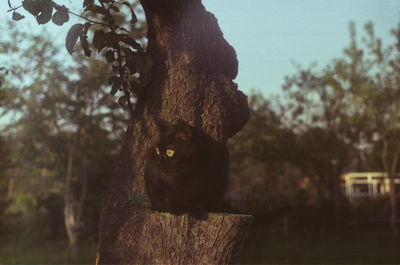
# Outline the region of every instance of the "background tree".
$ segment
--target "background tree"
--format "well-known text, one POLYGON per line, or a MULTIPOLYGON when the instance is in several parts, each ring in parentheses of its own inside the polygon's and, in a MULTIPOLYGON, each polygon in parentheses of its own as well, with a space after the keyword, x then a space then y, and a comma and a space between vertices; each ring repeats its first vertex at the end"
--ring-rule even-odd
MULTIPOLYGON (((397 235, 396 218, 396 198, 393 178, 398 166, 398 142, 392 137, 399 128, 399 87, 398 44, 383 49, 381 40, 375 37, 372 23, 367 23, 365 27, 366 35, 363 39, 363 47, 358 44, 354 24, 350 23, 350 45, 344 51, 344 57, 335 59, 320 72, 299 69, 299 73, 293 77, 287 78, 285 87, 290 97, 296 103, 289 105, 289 113, 294 117, 300 131, 311 127, 318 126, 328 131, 340 144, 336 146, 334 153, 339 154, 347 154, 338 159, 334 160, 335 155, 331 154, 325 157, 338 168, 338 173, 355 158, 359 160, 374 149, 375 142, 381 142, 381 151, 382 169, 387 172, 391 180, 391 187, 390 198, 392 215, 391 220, 393 233, 397 235)), ((339 175, 335 173, 331 186, 339 192, 339 175)), ((393 31, 394 35, 398 38, 398 29, 393 31)))
POLYGON ((278 99, 266 99, 259 93, 253 93, 249 96, 251 109, 251 116, 244 129, 231 139, 228 144, 230 156, 230 196, 235 204, 235 197, 239 201, 237 206, 248 212, 264 212, 270 209, 285 205, 298 194, 303 179, 293 162, 296 158, 297 148, 297 137, 291 128, 286 127, 281 121, 282 115, 279 111, 278 99))
POLYGON ((96 214, 99 210, 98 202, 104 193, 105 181, 114 164, 119 146, 117 142, 122 133, 122 129, 127 123, 126 113, 118 105, 108 93, 98 93, 99 88, 106 89, 107 75, 111 71, 104 61, 96 59, 83 61, 79 56, 70 61, 71 66, 66 65, 58 59, 58 48, 48 39, 12 31, 14 40, 21 38, 21 42, 3 42, 1 48, 8 51, 8 56, 21 56, 18 64, 8 66, 14 73, 11 79, 6 78, 2 91, 4 95, 1 104, 4 116, 12 112, 14 116, 13 122, 9 122, 4 131, 14 143, 13 148, 13 163, 8 173, 18 180, 15 186, 15 196, 11 211, 26 213, 28 208, 39 205, 45 209, 44 214, 48 217, 54 216, 55 227, 58 225, 63 212, 56 208, 63 205, 65 226, 74 257, 78 253, 78 236, 86 222, 86 231, 91 230, 96 231, 96 214), (36 70, 30 75, 32 79, 25 79, 31 68, 36 70), (25 196, 23 205, 17 202, 25 196), (84 208, 88 200, 90 205, 84 208))
POLYGON ((0 158, 1 156, 0 165, 0 201, 0 227, 1 227, 4 220, 3 219, 9 204, 10 200, 12 196, 12 191, 13 181, 7 176, 6 172, 8 168, 10 157, 10 152, 9 148, 6 143, 5 139, 1 138, 0 139, 0 158))

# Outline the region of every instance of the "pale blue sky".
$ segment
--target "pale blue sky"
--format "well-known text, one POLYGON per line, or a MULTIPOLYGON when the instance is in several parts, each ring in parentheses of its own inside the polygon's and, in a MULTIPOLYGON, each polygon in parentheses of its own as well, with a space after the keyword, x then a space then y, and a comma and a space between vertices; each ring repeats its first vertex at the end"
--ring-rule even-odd
POLYGON ((335 57, 340 56, 344 48, 349 42, 348 21, 355 21, 360 37, 364 24, 370 20, 374 23, 377 36, 382 38, 384 45, 393 43, 394 39, 390 34, 390 29, 395 27, 400 21, 400 0, 251 0, 247 1, 239 0, 202 0, 208 10, 215 14, 226 39, 236 50, 239 61, 239 73, 236 81, 241 89, 247 93, 251 87, 267 95, 280 92, 285 75, 293 73, 296 69, 290 61, 294 60, 304 66, 309 66, 312 62, 316 62, 322 67, 335 57))
MULTIPOLYGON (((316 61, 321 67, 333 58, 341 55, 343 49, 349 42, 348 24, 350 20, 355 22, 360 36, 362 31, 362 26, 370 20, 374 23, 377 36, 382 38, 385 46, 394 40, 390 34, 390 29, 395 27, 400 21, 400 0, 247 0, 203 0, 203 3, 208 10, 215 14, 226 39, 236 50, 239 62, 239 73, 236 80, 240 89, 248 93, 252 88, 262 92, 266 95, 279 93, 284 80, 284 76, 295 72, 292 60, 306 67, 316 61)), ((62 44, 65 39, 66 33, 71 25, 77 22, 75 19, 63 27, 54 26, 46 27, 46 31, 62 44)), ((18 22, 18 26, 23 27, 30 23, 32 31, 38 31, 44 27, 35 25, 36 21, 30 18, 18 22)), ((7 1, 3 0, 0 9, 1 18, 5 15, 11 17, 10 13, 5 13, 8 8, 7 1)), ((65 0, 60 2, 68 7, 72 3, 80 6, 81 0, 65 0)), ((0 35, 0 40, 6 37, 7 32, 2 31, 0 35)), ((18 4, 21 0, 13 0, 12 3, 18 4)), ((68 55, 63 46, 62 48, 67 57, 68 55)))

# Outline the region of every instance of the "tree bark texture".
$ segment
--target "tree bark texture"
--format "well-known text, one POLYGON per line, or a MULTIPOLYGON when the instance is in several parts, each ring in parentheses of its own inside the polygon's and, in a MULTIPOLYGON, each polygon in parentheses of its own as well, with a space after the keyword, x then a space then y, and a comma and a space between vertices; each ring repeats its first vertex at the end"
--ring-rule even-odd
POLYGON ((246 228, 252 216, 234 215, 210 214, 201 218, 195 218, 186 214, 178 216, 162 213, 152 213, 141 216, 135 216, 130 219, 123 226, 116 242, 116 246, 118 250, 122 254, 119 263, 124 264, 129 264, 133 262, 137 264, 222 264, 237 263, 241 247, 246 235, 246 228), (140 233, 131 233, 137 229, 138 217, 143 224, 140 233))
POLYGON ((226 42, 214 16, 205 10, 200 0, 140 0, 145 12, 148 25, 148 53, 153 58, 152 79, 138 99, 135 111, 135 117, 126 133, 118 165, 111 178, 101 213, 99 228, 99 242, 97 256, 97 264, 124 263, 166 263, 183 264, 204 262, 226 264, 234 261, 233 257, 238 249, 237 244, 242 242, 243 235, 241 231, 248 222, 247 216, 223 216, 219 219, 209 216, 203 220, 187 216, 170 216, 166 218, 161 215, 148 212, 148 198, 145 193, 144 172, 146 164, 146 153, 159 134, 155 119, 161 119, 174 124, 180 118, 191 125, 199 128, 218 141, 224 142, 242 129, 249 117, 249 109, 246 96, 237 89, 237 85, 232 81, 237 75, 238 64, 234 49, 226 42))

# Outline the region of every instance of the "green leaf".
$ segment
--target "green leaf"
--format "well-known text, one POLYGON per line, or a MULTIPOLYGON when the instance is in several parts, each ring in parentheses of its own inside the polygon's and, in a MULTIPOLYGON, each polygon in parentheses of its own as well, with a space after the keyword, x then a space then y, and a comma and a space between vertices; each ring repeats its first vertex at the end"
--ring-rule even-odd
POLYGON ((88 31, 88 30, 90 27, 90 26, 94 25, 90 22, 87 22, 84 24, 83 33, 84 34, 86 35, 88 31))
POLYGON ((69 20, 69 18, 68 9, 64 6, 63 6, 57 10, 54 14, 52 18, 53 23, 60 26, 62 25, 69 20))
POLYGON ((66 41, 66 45, 67 51, 71 54, 73 53, 74 49, 74 47, 78 39, 78 38, 82 32, 84 25, 80 23, 73 25, 70 29, 67 34, 66 41))
POLYGON ((33 15, 35 16, 38 15, 41 10, 41 5, 39 1, 35 0, 24 0, 22 3, 23 8, 33 15))
POLYGON ((120 12, 119 11, 118 7, 114 6, 112 6, 111 9, 116 12, 120 12))
POLYGON ((16 21, 18 21, 26 17, 22 15, 17 12, 13 12, 12 19, 16 21))
POLYGON ((126 60, 126 65, 131 73, 133 73, 137 72, 136 61, 133 56, 131 57, 134 59, 130 59, 126 60))
POLYGON ((52 17, 53 9, 53 4, 52 0, 41 0, 41 11, 37 17, 36 18, 38 23, 40 24, 44 24, 50 21, 52 17))
POLYGON ((116 79, 120 78, 117 76, 111 76, 108 80, 108 84, 110 85, 114 83, 116 79))
POLYGON ((90 57, 91 55, 91 51, 88 44, 87 37, 86 35, 81 34, 80 37, 81 45, 84 51, 85 56, 90 57))
POLYGON ((115 61, 114 52, 114 51, 110 49, 106 52, 105 56, 107 61, 110 63, 114 61, 115 61))
POLYGON ((95 13, 106 15, 108 14, 107 8, 106 10, 104 7, 98 5, 94 5, 91 7, 91 11, 93 11, 95 13))
POLYGON ((83 3, 83 8, 87 8, 85 7, 90 6, 94 4, 94 0, 84 0, 83 3))
POLYGON ((128 59, 135 54, 137 53, 129 48, 123 47, 121 47, 121 50, 127 59, 128 59))
POLYGON ((114 96, 121 87, 122 85, 122 78, 118 77, 115 79, 114 79, 112 87, 110 94, 114 96))
POLYGON ((136 66, 137 70, 140 74, 144 74, 148 72, 151 68, 153 64, 153 61, 151 57, 146 54, 142 53, 138 53, 136 57, 136 66))
POLYGON ((105 47, 106 43, 105 34, 103 30, 97 30, 94 32, 93 39, 93 45, 99 52, 105 47))
POLYGON ((45 24, 51 20, 52 16, 53 8, 53 4, 51 0, 42 0, 41 3, 41 10, 40 14, 36 17, 38 24, 45 24))
POLYGON ((112 85, 110 93, 112 96, 116 96, 115 95, 118 91, 118 89, 117 89, 113 86, 112 85))
POLYGON ((127 6, 127 8, 128 6, 131 12, 131 21, 129 21, 133 24, 137 22, 137 17, 134 11, 131 7, 130 3, 126 2, 123 2, 122 4, 127 6))
POLYGON ((128 104, 128 98, 125 94, 124 96, 121 96, 118 101, 119 104, 124 107, 128 104))
POLYGON ((119 41, 121 40, 121 36, 120 35, 113 32, 107 32, 105 35, 106 40, 109 45, 110 46, 117 49, 119 48, 119 41))
POLYGON ((122 41, 127 44, 131 46, 132 48, 136 49, 140 49, 141 47, 141 45, 128 35, 126 34, 122 34, 121 37, 121 41, 122 41))
POLYGON ((139 78, 139 82, 138 86, 139 85, 138 89, 141 90, 147 86, 150 82, 151 78, 151 74, 149 73, 145 74, 141 74, 139 78))

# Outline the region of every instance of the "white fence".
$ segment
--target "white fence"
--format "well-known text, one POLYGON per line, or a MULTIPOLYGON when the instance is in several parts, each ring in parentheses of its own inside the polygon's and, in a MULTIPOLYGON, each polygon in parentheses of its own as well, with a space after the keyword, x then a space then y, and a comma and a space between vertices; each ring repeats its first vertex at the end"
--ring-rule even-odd
MULTIPOLYGON (((390 180, 385 172, 358 172, 356 173, 350 173, 344 174, 340 177, 345 181, 345 192, 347 197, 352 204, 357 204, 360 200, 377 198, 388 195, 390 192, 390 180)), ((400 174, 396 174, 394 181, 396 186, 400 185, 400 174)))

